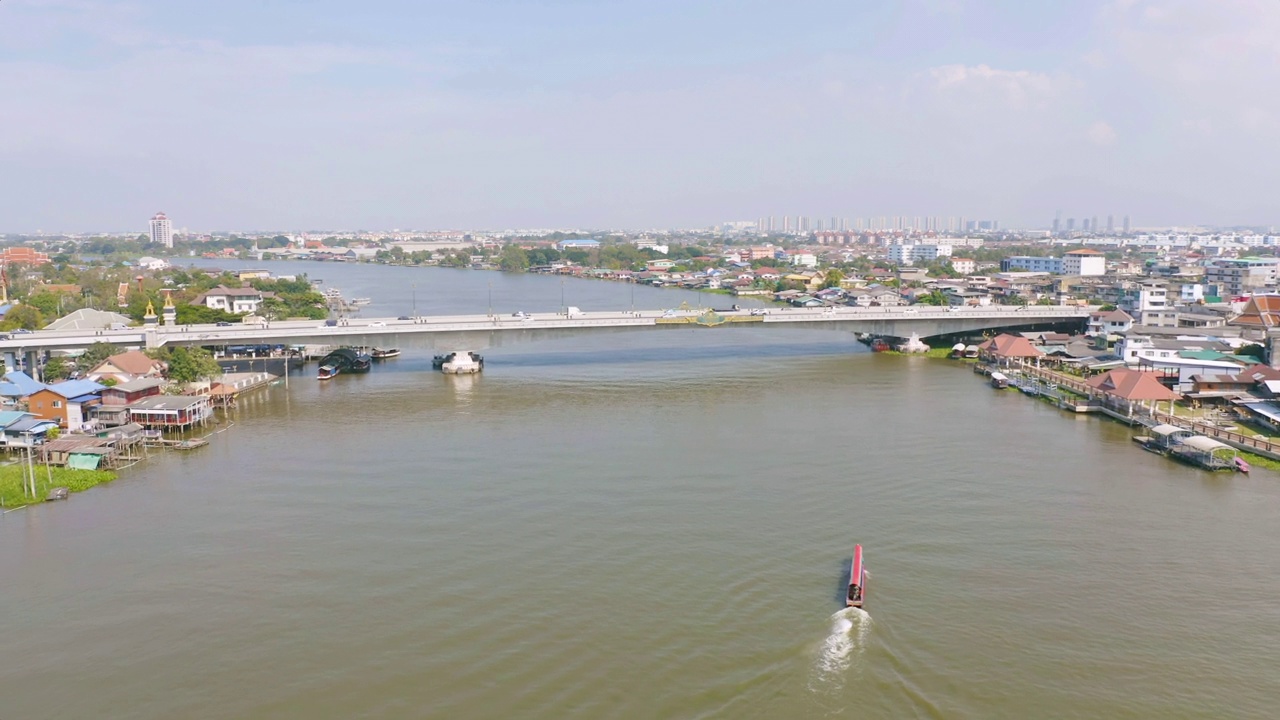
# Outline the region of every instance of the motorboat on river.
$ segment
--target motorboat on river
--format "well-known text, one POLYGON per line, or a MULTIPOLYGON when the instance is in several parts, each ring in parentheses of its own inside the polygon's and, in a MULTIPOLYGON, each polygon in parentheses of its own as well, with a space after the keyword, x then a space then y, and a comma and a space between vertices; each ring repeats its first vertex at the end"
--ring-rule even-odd
POLYGON ((863 566, 862 548, 859 543, 855 548, 851 568, 851 572, 847 595, 847 607, 863 608, 865 595, 865 585, 868 574, 863 566))

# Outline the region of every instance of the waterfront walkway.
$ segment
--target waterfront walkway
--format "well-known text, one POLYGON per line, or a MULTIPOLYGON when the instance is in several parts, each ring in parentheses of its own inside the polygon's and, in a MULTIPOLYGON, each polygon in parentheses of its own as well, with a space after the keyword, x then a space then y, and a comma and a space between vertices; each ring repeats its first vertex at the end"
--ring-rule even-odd
POLYGON ((1185 428, 1196 434, 1213 438, 1237 448, 1273 459, 1280 460, 1280 442, 1245 434, 1196 419, 1184 417, 1137 404, 1131 404, 1128 408, 1131 412, 1127 415, 1106 403, 1106 394, 1089 385, 1082 378, 1042 367, 1026 366, 1019 369, 1026 374, 1070 391, 1087 399, 1087 403, 1076 406, 1077 411, 1099 410, 1124 422, 1148 425, 1169 424, 1185 428))

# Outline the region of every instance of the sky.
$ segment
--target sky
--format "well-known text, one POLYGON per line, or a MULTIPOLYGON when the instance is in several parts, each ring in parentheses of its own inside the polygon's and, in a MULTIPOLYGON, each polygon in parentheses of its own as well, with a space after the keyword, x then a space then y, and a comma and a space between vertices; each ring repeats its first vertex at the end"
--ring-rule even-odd
POLYGON ((194 232, 222 230, 703 227, 725 221, 777 217, 963 216, 1018 227, 1047 227, 1054 217, 1131 216, 1136 227, 1280 224, 1275 198, 1280 155, 1280 6, 1275 0, 643 0, 360 0, 119 0, 1 0, 0 5, 0 232, 144 231, 157 210, 194 232))

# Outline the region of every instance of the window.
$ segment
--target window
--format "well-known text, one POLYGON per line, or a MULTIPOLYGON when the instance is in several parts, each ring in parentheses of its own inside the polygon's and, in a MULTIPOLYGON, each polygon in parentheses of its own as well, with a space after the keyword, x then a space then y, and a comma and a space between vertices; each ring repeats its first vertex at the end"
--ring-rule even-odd
POLYGON ((63 404, 61 400, 54 400, 52 403, 52 407, 56 409, 61 408, 63 404))

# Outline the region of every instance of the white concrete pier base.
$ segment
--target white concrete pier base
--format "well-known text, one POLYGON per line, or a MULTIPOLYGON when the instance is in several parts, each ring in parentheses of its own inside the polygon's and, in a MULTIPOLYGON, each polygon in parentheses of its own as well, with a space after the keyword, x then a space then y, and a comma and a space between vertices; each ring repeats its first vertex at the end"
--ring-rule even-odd
POLYGON ((443 356, 444 360, 440 365, 440 369, 444 374, 464 375, 477 374, 483 370, 483 358, 474 352, 466 351, 456 351, 443 356))

